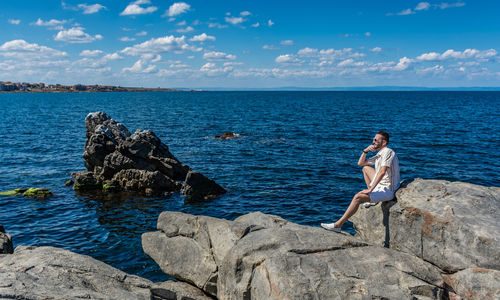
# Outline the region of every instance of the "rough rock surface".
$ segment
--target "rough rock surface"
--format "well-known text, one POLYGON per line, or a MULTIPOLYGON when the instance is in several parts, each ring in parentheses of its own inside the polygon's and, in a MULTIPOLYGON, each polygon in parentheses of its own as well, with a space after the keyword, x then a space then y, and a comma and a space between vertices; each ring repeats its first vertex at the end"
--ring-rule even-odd
POLYGON ((10 235, 6 233, 5 232, 3 225, 0 225, 0 254, 9 254, 13 253, 13 245, 11 235, 10 235))
POLYGON ((106 299, 150 299, 150 293, 149 289, 151 282, 145 279, 125 273, 90 257, 73 253, 69 251, 51 247, 40 247, 18 246, 12 255, 0 255, 0 298, 29 299, 74 299, 79 298, 106 299))
POLYGON ((447 285, 452 288, 457 295, 461 295, 465 299, 500 299, 500 271, 490 269, 478 268, 469 268, 450 275, 445 275, 444 279, 447 285))
POLYGON ((186 196, 191 199, 206 199, 215 197, 226 192, 224 189, 212 180, 200 173, 195 171, 190 171, 187 175, 181 191, 186 196))
POLYGON ((91 257, 74 253, 70 251, 52 247, 42 247, 20 246, 15 249, 14 254, 0 254, 0 299, 123 299, 150 299, 161 300, 182 299, 205 300, 211 299, 200 290, 185 283, 169 281, 160 283, 155 283, 143 278, 125 273, 91 257))
MULTIPOLYGON (((103 189, 109 191, 114 191, 118 190, 138 192, 150 195, 156 194, 160 195, 168 192, 179 191, 190 170, 189 166, 183 164, 172 155, 166 145, 150 130, 136 130, 132 135, 125 126, 117 122, 103 112, 97 112, 88 114, 85 121, 87 139, 83 156, 87 172, 74 173, 75 181, 74 190, 103 189)), ((207 190, 210 192, 217 191, 217 196, 226 191, 209 179, 206 183, 214 186, 207 190)), ((214 194, 206 194, 202 191, 196 191, 192 194, 202 199, 214 194)))
POLYGON ((348 298, 365 299, 380 298, 403 299, 417 298, 438 299, 444 295, 444 282, 438 268, 412 255, 377 246, 372 246, 346 234, 337 234, 322 229, 294 224, 276 216, 254 213, 242 216, 234 221, 230 221, 202 216, 195 216, 177 212, 163 212, 158 219, 158 231, 143 234, 142 241, 144 251, 156 261, 164 272, 180 280, 191 283, 220 299, 344 299, 348 298))
POLYGON ((354 224, 358 237, 367 242, 379 245, 387 245, 391 248, 406 252, 412 253, 450 273, 473 267, 500 270, 500 224, 499 220, 500 210, 500 188, 481 186, 467 183, 416 179, 396 192, 397 201, 392 201, 367 209, 360 208, 357 214, 351 220, 354 224))

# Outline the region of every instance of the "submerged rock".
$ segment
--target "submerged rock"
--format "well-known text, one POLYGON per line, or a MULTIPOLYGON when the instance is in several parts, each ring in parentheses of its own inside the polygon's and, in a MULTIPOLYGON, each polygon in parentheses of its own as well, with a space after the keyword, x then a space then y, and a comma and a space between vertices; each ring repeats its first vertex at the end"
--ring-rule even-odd
POLYGON ((240 135, 236 133, 232 132, 225 132, 221 135, 215 135, 214 138, 217 139, 225 140, 228 139, 234 139, 239 137, 240 135))
POLYGON ((396 192, 397 201, 392 201, 367 209, 359 209, 358 213, 351 219, 357 232, 357 236, 367 242, 381 245, 385 244, 391 248, 410 253, 434 264, 443 270, 450 273, 473 267, 500 270, 500 223, 498 219, 500 212, 500 188, 481 186, 467 183, 416 179, 396 192))
MULTIPOLYGON (((88 115, 85 120, 87 139, 83 156, 88 172, 75 173, 75 190, 92 190, 119 191, 117 190, 136 192, 148 195, 158 195, 180 190, 183 182, 191 170, 190 167, 180 162, 175 156, 171 154, 167 146, 150 130, 136 130, 132 135, 125 126, 112 119, 104 112, 96 112, 88 115)), ((214 183, 218 187, 211 190, 210 196, 221 194, 226 191, 214 183)), ((192 193, 205 195, 204 191, 195 191, 192 193)))
POLYGON ((193 284, 219 299, 303 299, 390 298, 395 299, 422 298, 439 299, 445 294, 444 283, 438 268, 412 255, 381 247, 372 246, 348 235, 332 233, 319 228, 303 226, 288 222, 280 217, 255 213, 243 216, 233 221, 229 221, 203 216, 195 216, 177 212, 163 212, 158 219, 158 231, 143 234, 142 241, 144 251, 156 261, 164 272, 175 278, 193 284))
POLYGON ((0 192, 0 196, 9 196, 22 195, 26 197, 39 198, 39 199, 43 198, 47 198, 51 196, 53 196, 52 192, 46 188, 32 188, 26 189, 22 188, 18 188, 13 190, 4 192, 0 192))
POLYGON ((14 254, 6 255, 0 254, 0 299, 142 299, 146 300, 153 299, 161 300, 180 299, 206 300, 210 299, 203 292, 188 284, 170 281, 159 283, 153 283, 146 279, 133 275, 128 274, 90 257, 74 253, 70 251, 52 247, 42 247, 20 246, 15 249, 14 254))

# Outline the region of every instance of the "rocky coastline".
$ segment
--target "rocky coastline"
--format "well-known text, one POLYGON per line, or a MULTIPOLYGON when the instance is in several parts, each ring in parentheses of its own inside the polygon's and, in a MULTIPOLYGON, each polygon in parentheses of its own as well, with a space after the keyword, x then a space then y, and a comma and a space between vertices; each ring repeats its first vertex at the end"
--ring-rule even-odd
MULTIPOLYGON (((12 254, 0 254, 0 298, 47 299, 71 298, 110 299, 500 299, 500 224, 497 220, 500 210, 500 188, 475 185, 466 183, 416 179, 400 188, 396 195, 396 199, 370 208, 360 208, 353 221, 356 231, 355 235, 330 232, 318 227, 305 226, 289 222, 281 217, 257 212, 241 216, 233 221, 178 212, 162 212, 158 218, 157 231, 144 233, 142 237, 143 250, 155 261, 166 274, 178 280, 157 283, 120 271, 90 257, 51 247, 18 246, 12 254)), ((9 244, 10 236, 2 232, 0 236, 0 246, 9 244)), ((11 253, 12 246, 3 246, 4 253, 11 253)))
POLYGON ((132 192, 150 196, 167 194, 180 191, 187 199, 196 201, 213 198, 225 193, 225 189, 199 172, 193 170, 187 165, 182 163, 170 152, 168 147, 150 130, 136 130, 133 134, 122 124, 114 120, 104 112, 89 113, 85 120, 87 138, 83 155, 87 171, 73 173, 74 181, 74 190, 81 192, 93 191, 110 192, 132 192))

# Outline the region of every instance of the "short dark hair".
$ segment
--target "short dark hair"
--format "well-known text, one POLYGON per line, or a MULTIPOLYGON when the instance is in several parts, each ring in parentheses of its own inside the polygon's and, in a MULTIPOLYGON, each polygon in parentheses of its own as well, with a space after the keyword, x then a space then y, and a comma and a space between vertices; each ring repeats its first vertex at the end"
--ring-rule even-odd
POLYGON ((383 136, 383 137, 387 142, 388 145, 389 143, 389 135, 386 131, 382 130, 381 130, 376 134, 379 134, 383 136))

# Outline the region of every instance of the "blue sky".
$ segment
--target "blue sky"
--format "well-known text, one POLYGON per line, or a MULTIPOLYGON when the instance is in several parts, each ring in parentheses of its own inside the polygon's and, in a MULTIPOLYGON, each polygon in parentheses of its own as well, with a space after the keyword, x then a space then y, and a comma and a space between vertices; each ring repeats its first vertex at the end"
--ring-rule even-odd
POLYGON ((312 87, 402 86, 448 87, 500 86, 500 1, 278 1, 171 1, 165 0, 95 1, 66 0, 62 1, 3 1, 0 13, 0 81, 20 81, 71 84, 106 84, 128 86, 206 88, 211 87, 233 88, 312 87))

